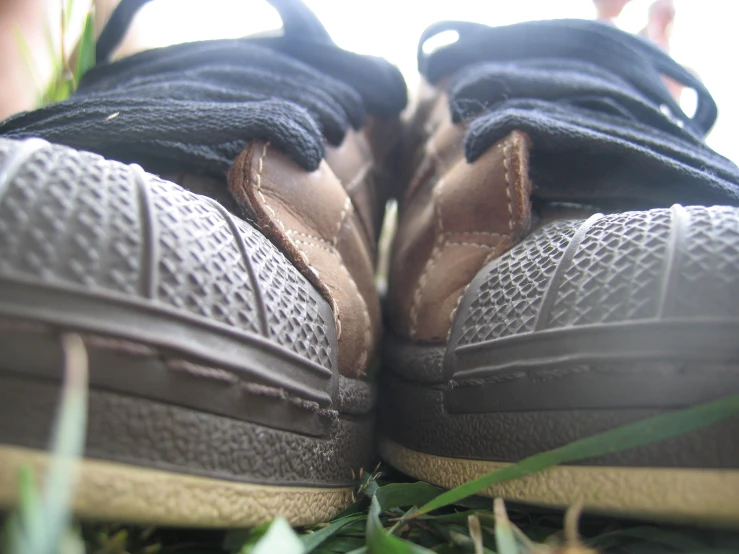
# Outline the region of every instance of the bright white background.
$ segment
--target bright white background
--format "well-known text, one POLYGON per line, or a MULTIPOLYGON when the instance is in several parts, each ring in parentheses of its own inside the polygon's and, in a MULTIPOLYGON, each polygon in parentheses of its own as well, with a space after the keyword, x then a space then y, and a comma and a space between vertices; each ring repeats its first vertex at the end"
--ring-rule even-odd
MULTIPOLYGON (((492 25, 501 25, 535 19, 570 18, 591 18, 596 14, 591 0, 308 0, 306 2, 320 18, 337 44, 349 50, 384 57, 400 68, 413 92, 418 81, 415 58, 418 37, 427 26, 436 21, 448 19, 475 21, 492 25)), ((696 72, 711 91, 719 107, 719 119, 708 139, 710 146, 739 163, 739 141, 735 137, 739 123, 739 104, 737 100, 737 58, 739 54, 739 0, 675 0, 676 13, 671 46, 673 57, 696 72)), ((157 0, 143 8, 136 25, 138 38, 151 45, 163 45, 190 40, 239 36, 280 27, 280 19, 267 3, 250 0, 157 0)), ((632 0, 616 23, 626 31, 636 32, 645 27, 649 0, 632 0)), ((695 101, 685 94, 683 101, 687 111, 695 101)))

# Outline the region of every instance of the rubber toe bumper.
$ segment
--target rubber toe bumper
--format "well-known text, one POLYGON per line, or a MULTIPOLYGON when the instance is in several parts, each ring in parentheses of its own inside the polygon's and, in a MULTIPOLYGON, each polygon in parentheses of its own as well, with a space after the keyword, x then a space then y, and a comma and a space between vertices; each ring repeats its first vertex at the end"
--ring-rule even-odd
POLYGON ((0 504, 13 503, 17 470, 23 462, 43 466, 63 369, 60 335, 73 330, 84 338, 90 361, 90 399, 86 449, 76 507, 81 516, 167 525, 251 526, 282 514, 298 525, 327 519, 350 502, 354 472, 370 461, 372 392, 368 385, 337 375, 335 322, 329 305, 299 273, 258 231, 214 202, 133 167, 35 139, 20 141, 0 140, 0 378, 0 504))
MULTIPOLYGON (((387 460, 415 477, 449 487, 493 469, 627 423, 739 392, 739 209, 728 207, 675 207, 592 217, 587 220, 565 220, 547 224, 480 272, 468 288, 458 308, 447 346, 421 345, 390 337, 386 342, 381 425, 384 434, 383 453, 387 460)), ((588 508, 635 517, 739 524, 739 420, 735 418, 710 428, 655 444, 564 467, 488 489, 485 493, 537 504, 564 506, 582 498, 588 508)))

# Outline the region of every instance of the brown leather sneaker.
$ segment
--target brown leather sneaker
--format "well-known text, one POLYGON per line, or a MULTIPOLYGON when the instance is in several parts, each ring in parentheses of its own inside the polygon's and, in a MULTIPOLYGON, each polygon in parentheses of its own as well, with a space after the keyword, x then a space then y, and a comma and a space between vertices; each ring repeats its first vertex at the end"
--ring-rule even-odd
MULTIPOLYGON (((701 138, 716 118, 716 106, 700 82, 649 43, 601 24, 581 21, 555 21, 496 28, 451 22, 430 29, 422 42, 445 29, 458 32, 458 42, 418 58, 427 84, 408 124, 406 182, 391 265, 387 320, 390 331, 384 345, 380 451, 388 462, 415 477, 449 488, 523 458, 629 422, 739 392, 739 169, 704 146, 701 138), (661 81, 664 74, 698 91, 698 109, 692 119, 681 112, 661 81)), ((739 420, 735 419, 661 443, 558 468, 486 489, 485 495, 542 505, 566 506, 580 499, 592 510, 640 517, 739 523, 739 420)))
POLYGON ((312 14, 294 2, 278 2, 285 22, 284 36, 188 44, 146 52, 93 69, 70 100, 14 117, 0 125, 0 160, 0 487, 0 504, 14 503, 17 471, 22 464, 43 465, 64 366, 60 335, 72 331, 82 335, 90 360, 89 425, 75 508, 82 517, 181 526, 252 526, 282 515, 296 525, 326 520, 350 502, 356 473, 372 460, 374 388, 365 377, 376 360, 380 328, 379 303, 373 286, 377 228, 385 200, 381 168, 407 92, 398 71, 383 61, 352 54, 333 46, 312 14), (50 144, 38 136, 73 147, 50 144))

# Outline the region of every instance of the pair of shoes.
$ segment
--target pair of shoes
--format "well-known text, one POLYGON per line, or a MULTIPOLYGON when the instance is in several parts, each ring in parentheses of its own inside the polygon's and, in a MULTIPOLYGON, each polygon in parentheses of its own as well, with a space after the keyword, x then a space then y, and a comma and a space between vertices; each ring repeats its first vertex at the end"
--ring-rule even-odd
MULTIPOLYGON (((458 42, 418 57, 424 85, 405 119, 406 86, 398 70, 383 60, 340 50, 311 12, 296 0, 271 0, 283 20, 283 36, 192 43, 139 53, 111 64, 106 62, 140 1, 123 0, 98 42, 98 63, 69 100, 9 118, 0 128, 0 504, 13 502, 13 481, 20 464, 43 465, 63 373, 64 335, 77 332, 85 343, 90 367, 87 441, 74 508, 82 517, 178 526, 253 526, 281 514, 297 525, 326 520, 350 502, 356 471, 373 463, 374 411, 378 404, 381 456, 406 474, 451 487, 484 472, 612 427, 739 391, 737 332, 739 324, 739 169, 703 144, 717 108, 701 83, 655 47, 600 23, 577 21, 537 22, 497 28, 468 23, 442 23, 427 30, 420 45, 444 30, 457 30, 458 42), (374 283, 378 236, 387 199, 401 199, 383 316, 374 283), (692 119, 684 114, 663 85, 663 74, 697 91, 698 108, 692 119), (379 401, 373 377, 381 360, 379 401)), ((560 507, 582 498, 587 508, 650 518, 739 520, 739 421, 733 419, 701 432, 558 469, 486 490, 488 495, 560 507)))

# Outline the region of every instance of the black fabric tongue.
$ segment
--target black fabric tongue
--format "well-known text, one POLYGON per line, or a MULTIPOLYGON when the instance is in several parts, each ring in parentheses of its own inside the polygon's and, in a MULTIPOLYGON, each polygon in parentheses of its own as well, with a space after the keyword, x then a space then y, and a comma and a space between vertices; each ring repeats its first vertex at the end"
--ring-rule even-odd
POLYGON ((514 129, 526 131, 533 140, 530 171, 535 187, 534 196, 549 201, 584 202, 617 207, 654 207, 675 204, 739 204, 739 168, 707 147, 702 139, 716 120, 717 110, 714 101, 701 82, 652 43, 602 23, 582 20, 537 21, 495 28, 472 23, 444 22, 427 29, 419 45, 419 69, 432 84, 448 77, 447 89, 453 120, 468 121, 464 153, 471 162, 514 129), (695 115, 689 118, 671 96, 663 81, 665 75, 696 91, 698 102, 695 115), (460 40, 427 56, 422 49, 424 43, 439 32, 456 30, 460 40))
POLYGON ((269 140, 307 170, 316 170, 323 156, 324 140, 338 146, 350 127, 360 128, 367 113, 379 117, 396 116, 406 104, 406 87, 398 69, 381 59, 354 54, 336 47, 316 17, 299 0, 271 0, 283 19, 283 36, 197 42, 146 51, 112 63, 104 62, 121 40, 134 14, 147 0, 122 0, 99 40, 97 56, 101 63, 85 75, 77 92, 69 100, 12 117, 0 124, 0 135, 17 138, 36 136, 127 162, 135 162, 156 173, 173 169, 223 175, 248 141, 254 139, 269 140))

